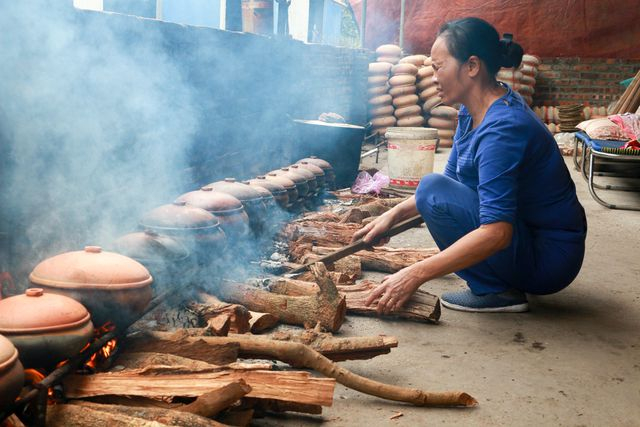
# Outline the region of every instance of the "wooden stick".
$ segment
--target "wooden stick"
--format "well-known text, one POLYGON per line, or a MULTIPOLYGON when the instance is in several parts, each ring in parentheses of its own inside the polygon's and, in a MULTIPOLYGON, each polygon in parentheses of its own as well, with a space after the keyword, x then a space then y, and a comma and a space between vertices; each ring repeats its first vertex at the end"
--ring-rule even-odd
MULTIPOLYGON (((346 256, 367 248, 371 246, 370 244, 365 242, 361 239, 349 245, 330 254, 326 255, 315 261, 315 262, 332 263, 346 256)), ((380 234, 378 240, 394 236, 419 225, 425 221, 423 219, 419 214, 395 225, 385 232, 380 234)), ((309 268, 312 263, 308 263, 299 268, 292 271, 289 273, 299 273, 309 268)))
POLYGON ((200 396, 193 402, 177 409, 178 411, 190 413, 208 418, 212 418, 222 411, 226 409, 246 395, 251 392, 252 388, 242 379, 229 383, 219 388, 213 390, 200 396))
MULTIPOLYGON (((420 406, 477 406, 477 401, 467 393, 457 391, 439 392, 430 392, 417 389, 412 389, 381 383, 355 374, 333 362, 308 346, 301 343, 276 341, 259 337, 247 337, 242 334, 229 337, 207 337, 207 342, 212 345, 234 342, 238 344, 242 353, 283 361, 294 366, 304 367, 315 370, 335 380, 345 386, 361 392, 386 399, 405 402, 420 406)), ((151 335, 160 339, 171 335, 154 331, 151 335)), ((189 341, 200 338, 185 338, 189 341)))

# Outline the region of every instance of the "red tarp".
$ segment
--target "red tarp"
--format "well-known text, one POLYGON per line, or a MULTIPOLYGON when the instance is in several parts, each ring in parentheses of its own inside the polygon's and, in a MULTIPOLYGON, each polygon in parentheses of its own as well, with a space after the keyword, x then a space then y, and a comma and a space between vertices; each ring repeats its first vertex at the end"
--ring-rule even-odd
MULTIPOLYGON (((494 25, 500 33, 514 33, 514 39, 522 45, 526 52, 545 57, 587 57, 633 59, 640 59, 640 0, 438 0, 406 0, 404 47, 407 53, 428 53, 439 27, 448 20, 471 16, 483 18, 494 25)), ((373 49, 384 43, 399 43, 400 0, 367 0, 366 48, 373 49)), ((363 0, 350 0, 359 23, 363 0)))

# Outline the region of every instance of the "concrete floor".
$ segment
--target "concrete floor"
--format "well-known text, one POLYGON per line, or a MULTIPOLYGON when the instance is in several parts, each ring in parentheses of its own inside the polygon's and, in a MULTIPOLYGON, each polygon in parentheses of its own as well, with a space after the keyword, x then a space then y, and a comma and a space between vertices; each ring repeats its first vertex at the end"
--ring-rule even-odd
MULTIPOLYGON (((344 336, 387 334, 399 338, 399 346, 389 354, 367 361, 342 362, 344 366, 356 373, 382 382, 434 391, 459 390, 468 392, 479 401, 479 406, 471 409, 439 409, 419 408, 371 397, 337 385, 333 407, 325 409, 322 416, 286 416, 256 420, 256 425, 273 426, 277 425, 384 426, 415 426, 449 424, 472 426, 502 425, 517 426, 598 426, 602 425, 639 426, 640 420, 640 212, 610 210, 600 206, 589 195, 586 184, 572 166, 570 158, 565 158, 576 183, 579 197, 587 212, 589 228, 586 258, 581 272, 573 284, 558 294, 541 297, 530 297, 530 312, 521 314, 469 314, 444 309, 438 325, 350 316, 340 332, 344 336), (396 413, 402 413, 401 417, 390 420, 396 413)), ((394 238, 390 246, 435 246, 425 228, 411 230, 394 238)), ((447 290, 465 288, 458 276, 450 275, 423 285, 423 289, 438 295, 447 290)), ((449 150, 436 153, 436 171, 442 171, 449 150)), ((382 168, 384 155, 376 166, 370 158, 365 165, 382 168)), ((383 276, 369 273, 368 277, 379 278, 383 276)))

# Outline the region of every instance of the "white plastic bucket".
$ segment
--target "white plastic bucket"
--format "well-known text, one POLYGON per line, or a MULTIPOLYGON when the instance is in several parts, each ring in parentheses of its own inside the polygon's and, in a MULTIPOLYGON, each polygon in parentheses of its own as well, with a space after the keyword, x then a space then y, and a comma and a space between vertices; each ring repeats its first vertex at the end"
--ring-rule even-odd
POLYGON ((385 135, 388 141, 388 171, 390 179, 390 186, 398 189, 415 191, 422 177, 433 172, 434 155, 438 136, 437 129, 417 127, 390 127, 385 135))

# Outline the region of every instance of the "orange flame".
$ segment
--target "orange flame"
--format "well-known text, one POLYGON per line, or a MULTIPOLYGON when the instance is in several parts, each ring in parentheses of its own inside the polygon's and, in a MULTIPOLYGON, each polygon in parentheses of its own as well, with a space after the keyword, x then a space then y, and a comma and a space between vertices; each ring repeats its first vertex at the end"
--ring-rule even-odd
MULTIPOLYGON (((41 382, 45 377, 43 373, 35 369, 24 369, 25 382, 34 385, 41 382)), ((50 404, 55 403, 54 398, 54 390, 50 387, 47 391, 48 397, 48 401, 50 404)), ((66 362, 60 362, 65 364, 66 362)))

